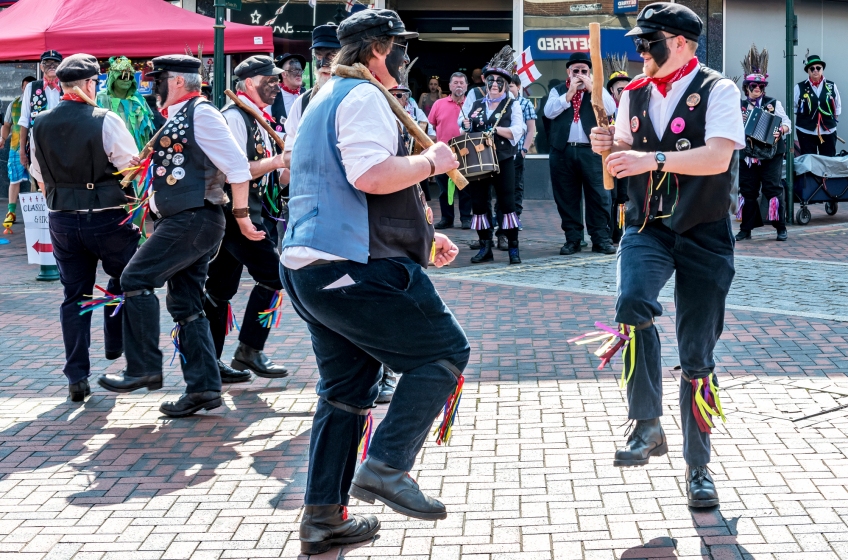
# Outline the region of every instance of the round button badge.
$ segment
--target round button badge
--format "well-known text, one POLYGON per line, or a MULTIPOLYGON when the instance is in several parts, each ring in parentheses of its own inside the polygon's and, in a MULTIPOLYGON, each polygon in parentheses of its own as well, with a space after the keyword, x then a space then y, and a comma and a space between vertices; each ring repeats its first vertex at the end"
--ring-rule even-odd
POLYGON ((185 160, 185 156, 184 156, 180 153, 178 153, 173 156, 172 160, 175 166, 176 165, 181 165, 183 164, 185 160))
POLYGON ((176 180, 180 180, 184 178, 185 176, 185 171, 183 168, 179 167, 175 167, 172 171, 172 175, 176 180))

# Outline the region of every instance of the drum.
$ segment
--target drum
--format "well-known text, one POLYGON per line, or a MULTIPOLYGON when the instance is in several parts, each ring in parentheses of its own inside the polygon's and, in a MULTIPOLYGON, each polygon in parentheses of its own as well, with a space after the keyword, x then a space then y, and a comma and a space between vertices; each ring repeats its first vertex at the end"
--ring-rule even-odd
POLYGON ((499 172, 498 160, 491 132, 473 132, 462 134, 450 141, 450 146, 456 155, 459 162, 458 171, 469 180, 477 180, 493 176, 499 172))

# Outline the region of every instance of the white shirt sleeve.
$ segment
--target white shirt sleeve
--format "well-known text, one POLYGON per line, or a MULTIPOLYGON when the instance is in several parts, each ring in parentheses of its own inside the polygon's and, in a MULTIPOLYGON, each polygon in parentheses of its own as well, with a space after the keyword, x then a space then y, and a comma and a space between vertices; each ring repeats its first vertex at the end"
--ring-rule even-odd
POLYGON ((30 110, 32 90, 32 81, 26 85, 22 98, 21 112, 18 125, 24 127, 29 128, 30 124, 30 110))
POLYGON ((138 155, 139 151, 133 137, 120 117, 115 113, 110 111, 105 116, 103 124, 102 137, 104 149, 109 160, 118 170, 122 170, 128 167, 131 159, 138 155))
POLYGON ((560 95, 555 89, 550 92, 544 108, 544 113, 547 118, 554 119, 567 109, 570 105, 570 103, 566 101, 567 90, 560 95))
POLYGON ((617 109, 614 98, 612 96, 605 88, 601 91, 603 92, 603 102, 608 118, 615 118, 617 109))
POLYGON ((30 151, 29 158, 30 164, 29 171, 33 179, 34 179, 38 182, 43 182, 43 177, 38 160, 36 156, 36 141, 33 136, 30 140, 30 151))
MULTIPOLYGON (((236 142, 240 146, 245 146, 247 143, 247 129, 244 120, 239 112, 233 109, 226 109, 222 113, 236 142)), ((234 105, 230 105, 230 107, 234 107, 234 105)))
POLYGON ((629 103, 629 91, 625 90, 622 93, 617 110, 615 132, 615 140, 622 143, 632 146, 633 142, 633 138, 630 126, 629 103))
POLYGON ((514 146, 519 142, 524 135, 527 128, 523 118, 523 114, 519 100, 513 98, 511 105, 510 103, 511 115, 511 125, 509 129, 512 133, 512 138, 509 139, 510 143, 514 146))
POLYGON ((794 87, 793 102, 793 112, 797 113, 800 95, 800 89, 797 83, 794 87))
POLYGON ((285 123, 284 124, 284 129, 286 133, 285 144, 285 151, 288 152, 292 151, 297 129, 302 115, 301 111, 302 105, 301 96, 310 94, 307 92, 298 97, 292 106, 285 123))
POLYGON ((791 124, 791 120, 785 111, 780 101, 776 99, 775 111, 775 115, 781 119, 781 124, 787 126, 789 130, 786 134, 787 137, 790 134, 792 129, 791 124))
POLYGON ((225 174, 227 181, 232 184, 246 182, 251 180, 251 175, 246 155, 232 134, 225 118, 215 107, 208 103, 201 103, 195 108, 194 127, 194 135, 199 147, 219 170, 225 174))
POLYGON ((841 98, 839 94, 838 89, 834 82, 833 89, 835 104, 834 116, 839 116, 841 113, 841 98))
POLYGON ((340 151, 347 178, 351 185, 355 186, 355 182, 370 169, 397 154, 398 144, 398 132, 397 121, 382 93, 375 87, 369 84, 360 84, 353 88, 339 105, 336 112, 337 145, 340 151))
POLYGON ((463 124, 463 120, 470 114, 472 106, 477 99, 469 95, 466 98, 464 102, 459 115, 458 116, 457 121, 460 131, 464 131, 463 124))
POLYGON ((13 101, 8 102, 4 120, 4 124, 8 123, 14 125, 18 123, 11 123, 12 110, 12 106, 14 102, 14 99, 13 101))
POLYGON ((720 79, 709 94, 706 118, 705 141, 715 137, 724 138, 734 141, 736 150, 745 148, 744 126, 740 109, 740 93, 735 83, 728 79, 720 79))

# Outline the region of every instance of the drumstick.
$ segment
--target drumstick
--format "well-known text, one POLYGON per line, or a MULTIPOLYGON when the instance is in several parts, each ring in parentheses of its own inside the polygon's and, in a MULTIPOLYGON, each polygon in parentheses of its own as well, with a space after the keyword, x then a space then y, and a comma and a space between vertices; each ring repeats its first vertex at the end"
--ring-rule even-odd
MULTIPOLYGON (((593 22, 589 24, 590 38, 590 53, 593 72, 592 105, 596 118, 599 127, 609 131, 609 122, 603 102, 603 98, 604 78, 600 39, 600 23, 593 22)), ((607 190, 614 190, 615 187, 613 179, 606 166, 607 157, 610 155, 610 151, 601 152, 604 187, 607 190)))
POLYGON ((97 107, 96 103, 92 99, 88 97, 86 93, 77 86, 74 86, 73 90, 75 94, 81 98, 88 104, 94 107, 97 107))
MULTIPOLYGON (((334 69, 335 75, 345 78, 353 78, 366 80, 377 86, 387 99, 392 111, 413 137, 426 149, 434 144, 433 140, 427 135, 401 106, 395 97, 391 95, 385 87, 376 80, 364 65, 357 63, 352 66, 337 65, 334 69)), ((462 189, 468 185, 468 181, 456 168, 447 172, 448 176, 452 179, 457 188, 462 189)))
POLYGON ((265 130, 283 152, 285 150, 285 146, 284 142, 271 127, 267 122, 264 117, 260 115, 257 111, 248 106, 238 98, 239 97, 230 90, 228 88, 224 93, 235 105, 247 113, 265 130))

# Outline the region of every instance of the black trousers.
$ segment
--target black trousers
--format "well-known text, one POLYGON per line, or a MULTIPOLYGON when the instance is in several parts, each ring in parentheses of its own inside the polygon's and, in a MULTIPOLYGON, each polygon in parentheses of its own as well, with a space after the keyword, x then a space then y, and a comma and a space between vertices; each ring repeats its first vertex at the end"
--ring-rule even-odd
POLYGON ((209 263, 217 251, 225 230, 225 220, 221 206, 207 204, 203 207, 188 210, 155 221, 153 233, 139 249, 121 275, 121 283, 126 295, 123 309, 124 317, 123 324, 128 377, 162 374, 162 353, 159 348, 160 318, 159 301, 153 290, 167 284, 166 306, 174 321, 180 325, 178 333, 179 348, 182 354, 175 357, 180 363, 186 383, 186 392, 221 391, 221 381, 208 321, 203 314, 203 294, 209 263))
POLYGON ((801 155, 812 154, 816 154, 824 156, 832 157, 836 156, 836 130, 831 133, 822 135, 822 140, 819 139, 818 135, 805 133, 796 131, 800 149, 801 155))
POLYGON ((267 236, 259 241, 251 241, 243 236, 235 219, 230 212, 225 212, 225 232, 218 255, 210 262, 206 284, 207 297, 204 303, 204 311, 209 321, 217 358, 221 357, 225 341, 228 312, 228 303, 238 292, 242 272, 245 266, 255 283, 249 297, 244 316, 240 324, 239 341, 256 350, 263 350, 271 329, 262 326, 259 321, 259 313, 269 308, 276 291, 283 289, 279 274, 279 257, 265 225, 253 224, 260 230, 265 230, 267 236))
MULTIPOLYGON (((523 210, 524 188, 523 182, 524 180, 524 171, 525 157, 520 150, 514 158, 515 178, 514 196, 515 204, 515 212, 520 216, 523 210)), ((496 201, 494 210, 496 217, 496 223, 501 224, 503 220, 503 213, 496 201)))
MULTIPOLYGON (((454 206, 448 203, 448 176, 444 174, 434 176, 440 189, 439 200, 441 215, 446 221, 452 224, 455 218, 455 213, 454 206)), ((458 203, 460 214, 460 220, 470 220, 472 212, 470 188, 455 189, 454 203, 458 203)))
MULTIPOLYGON (((64 290, 64 300, 60 308, 60 321, 65 349, 66 362, 63 370, 70 384, 88 378, 90 371, 89 347, 91 339, 90 330, 93 311, 82 314, 79 304, 87 295, 103 295, 94 289, 98 262, 102 263, 103 271, 111 277, 104 289, 115 295, 123 293, 120 278, 127 264, 138 248, 140 232, 132 223, 120 224, 127 216, 126 210, 115 209, 89 213, 67 212, 49 212, 49 226, 54 255, 64 290)), ((123 349, 123 337, 121 325, 123 310, 118 310, 113 306, 105 306, 103 310, 105 352, 116 352, 123 349)))
POLYGON ((590 145, 580 146, 567 145, 564 150, 552 149, 549 160, 554 199, 561 219, 561 226, 568 243, 580 243, 583 238, 583 224, 580 201, 584 198, 587 230, 594 245, 609 243, 611 237, 609 223, 611 208, 611 197, 609 192, 604 189, 601 156, 592 152, 590 145))
POLYGON ((490 225, 488 229, 478 230, 478 237, 482 240, 491 240, 493 235, 491 226, 497 225, 500 233, 503 233, 511 242, 518 239, 518 227, 503 229, 502 221, 494 225, 492 219, 491 188, 495 190, 498 209, 502 216, 516 212, 515 197, 515 181, 514 156, 503 160, 499 161, 500 172, 491 177, 470 182, 469 187, 471 193, 473 214, 479 216, 485 216, 490 225))
POLYGON ((623 235, 624 231, 623 227, 619 227, 618 210, 619 205, 624 204, 630 199, 627 194, 628 178, 614 178, 615 189, 611 193, 612 199, 610 215, 610 225, 611 239, 613 243, 618 243, 623 235))
POLYGON ((764 198, 768 200, 777 196, 779 202, 778 220, 772 222, 773 227, 779 231, 785 230, 785 209, 782 199, 784 190, 780 182, 783 158, 780 154, 768 160, 761 160, 759 164, 754 163, 750 167, 742 158, 739 163, 739 191, 744 201, 742 208, 742 219, 739 230, 748 231, 764 226, 758 200, 761 191, 764 198))

